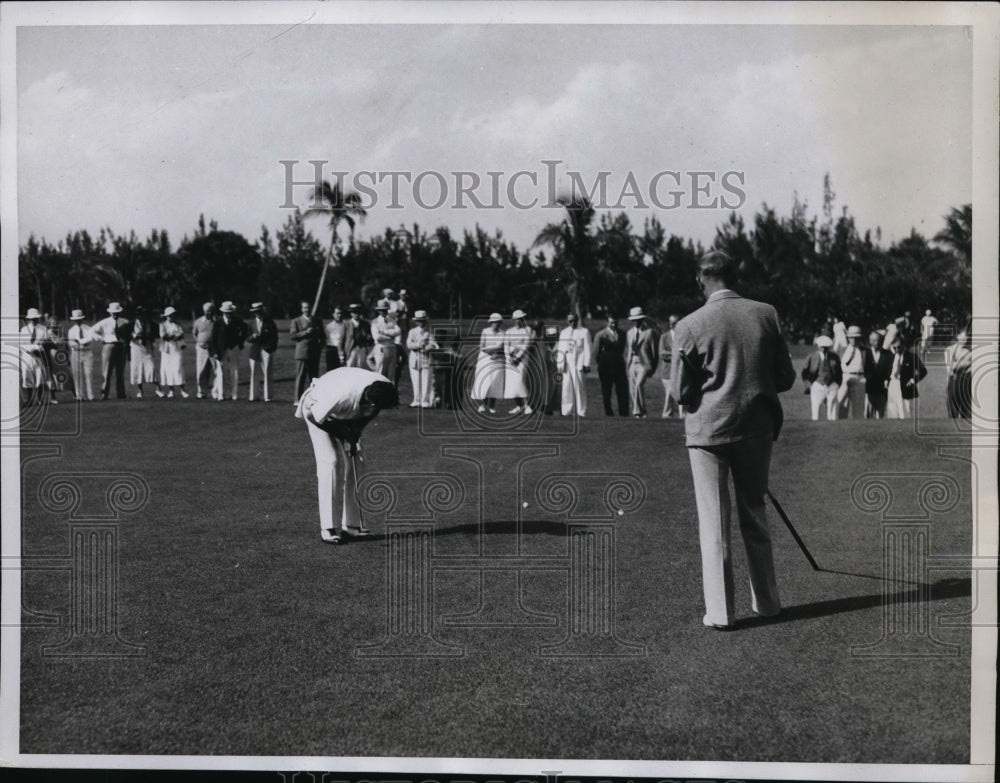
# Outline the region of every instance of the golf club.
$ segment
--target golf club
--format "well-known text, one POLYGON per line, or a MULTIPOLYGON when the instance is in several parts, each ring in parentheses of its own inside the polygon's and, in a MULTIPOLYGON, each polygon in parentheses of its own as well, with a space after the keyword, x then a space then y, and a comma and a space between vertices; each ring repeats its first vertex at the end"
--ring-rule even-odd
POLYGON ((775 509, 814 570, 818 571, 822 570, 818 565, 794 527, 778 501, 768 489, 766 493, 775 509))
POLYGON ((358 504, 359 526, 359 536, 366 536, 370 532, 365 526, 362 514, 359 493, 358 468, 358 447, 357 443, 351 443, 350 454, 352 461, 354 479, 355 497, 358 504))

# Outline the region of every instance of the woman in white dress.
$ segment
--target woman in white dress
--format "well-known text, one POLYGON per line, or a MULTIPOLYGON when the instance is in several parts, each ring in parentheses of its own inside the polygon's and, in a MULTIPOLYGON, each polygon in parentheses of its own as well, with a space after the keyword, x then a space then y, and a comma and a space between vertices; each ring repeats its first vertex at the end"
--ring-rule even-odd
POLYGON ((511 315, 515 325, 505 332, 505 348, 506 364, 504 397, 515 401, 515 407, 508 413, 529 415, 534 411, 526 401, 529 395, 527 382, 530 371, 528 356, 532 338, 532 332, 525 322, 526 313, 519 309, 511 315))
POLYGON ((47 349, 52 340, 49 330, 41 322, 41 313, 35 308, 29 308, 25 317, 26 324, 20 331, 19 353, 21 377, 22 401, 28 404, 36 402, 42 403, 49 399, 52 403, 56 403, 55 394, 52 388, 47 349))
POLYGON ((489 318, 489 325, 481 333, 480 349, 476 365, 471 396, 472 400, 480 403, 477 410, 481 414, 487 410, 491 413, 496 413, 496 400, 504 396, 505 370, 505 334, 501 326, 503 318, 499 313, 492 313, 489 318))
POLYGON ((174 396, 173 387, 179 387, 179 393, 182 398, 190 397, 184 387, 184 378, 182 362, 183 350, 185 346, 183 329, 175 320, 176 309, 169 305, 164 311, 164 320, 160 327, 161 349, 160 380, 162 386, 168 389, 167 398, 174 396))

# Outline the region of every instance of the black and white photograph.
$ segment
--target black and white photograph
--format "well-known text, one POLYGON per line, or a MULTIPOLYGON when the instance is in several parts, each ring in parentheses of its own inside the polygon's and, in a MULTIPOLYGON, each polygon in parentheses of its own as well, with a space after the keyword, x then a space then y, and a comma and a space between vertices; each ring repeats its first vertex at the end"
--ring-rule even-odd
POLYGON ((998 519, 998 128, 1000 8, 988 3, 239 2, 11 3, 0 4, 0 240, 2 252, 2 645, 0 649, 0 765, 16 768, 267 772, 284 781, 336 774, 446 781, 490 774, 547 783, 593 779, 990 781, 995 778, 998 519))

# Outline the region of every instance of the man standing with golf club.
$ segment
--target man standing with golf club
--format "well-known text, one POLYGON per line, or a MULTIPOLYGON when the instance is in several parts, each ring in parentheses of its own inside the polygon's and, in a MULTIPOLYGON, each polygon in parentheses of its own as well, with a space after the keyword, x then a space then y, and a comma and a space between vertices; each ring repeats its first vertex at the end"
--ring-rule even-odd
POLYGON ((298 403, 295 416, 306 421, 316 460, 321 537, 324 542, 339 544, 342 536, 356 527, 358 535, 368 535, 364 527, 357 496, 357 464, 360 438, 364 428, 381 410, 398 406, 398 394, 395 387, 387 377, 366 369, 351 367, 341 367, 333 370, 314 380, 302 395, 298 403), (334 523, 334 511, 338 494, 342 496, 342 515, 339 527, 334 523))
POLYGON ((730 289, 736 280, 737 264, 723 251, 711 251, 701 258, 696 279, 707 302, 675 326, 671 372, 672 394, 686 408, 685 431, 698 511, 705 605, 704 625, 727 631, 735 622, 733 577, 730 550, 730 473, 735 487, 737 515, 747 557, 751 586, 751 609, 760 616, 775 616, 781 610, 765 507, 771 451, 784 419, 777 393, 792 388, 796 376, 786 343, 781 334, 775 309, 769 305, 743 298, 730 289))

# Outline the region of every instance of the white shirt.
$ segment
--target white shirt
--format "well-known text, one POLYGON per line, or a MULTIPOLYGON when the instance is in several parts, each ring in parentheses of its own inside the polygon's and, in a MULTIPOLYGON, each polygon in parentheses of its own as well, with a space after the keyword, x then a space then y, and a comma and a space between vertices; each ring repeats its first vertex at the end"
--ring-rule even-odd
POLYGON ((578 370, 590 364, 591 340, 589 331, 581 327, 573 327, 567 326, 560 334, 556 350, 558 366, 562 369, 573 369, 578 370))
POLYGON ((89 347, 94 338, 92 328, 88 325, 84 323, 80 323, 72 325, 68 332, 67 338, 72 348, 77 350, 89 347))
POLYGON ((303 394, 295 414, 296 418, 302 418, 306 412, 311 412, 312 417, 316 422, 321 423, 328 419, 348 420, 358 418, 363 394, 370 385, 378 381, 391 382, 383 375, 366 369, 353 367, 342 367, 331 371, 314 380, 303 394))

